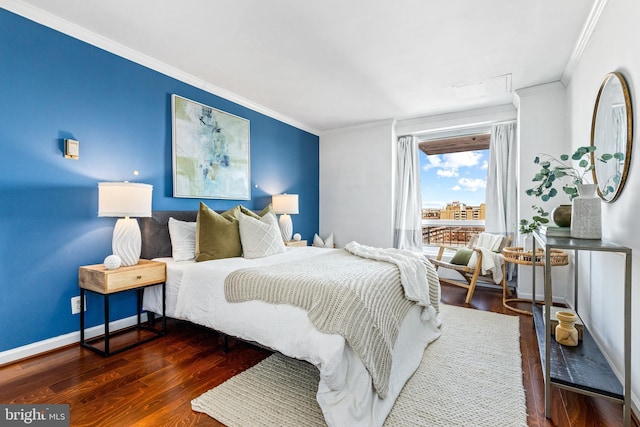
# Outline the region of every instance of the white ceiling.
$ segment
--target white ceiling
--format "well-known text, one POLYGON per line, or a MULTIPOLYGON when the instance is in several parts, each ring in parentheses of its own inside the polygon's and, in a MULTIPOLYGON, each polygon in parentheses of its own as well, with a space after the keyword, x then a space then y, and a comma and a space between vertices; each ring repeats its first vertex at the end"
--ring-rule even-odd
POLYGON ((201 81, 204 88, 223 96, 231 94, 238 99, 316 133, 341 127, 392 118, 403 119, 510 103, 513 95, 504 86, 510 80, 513 90, 559 80, 570 71, 571 61, 594 4, 603 0, 336 0, 38 0, 2 0, 1 4, 42 18, 39 22, 53 21, 64 22, 63 27, 89 34, 85 39, 101 40, 103 46, 120 46, 136 56, 201 81), (482 83, 462 89, 462 94, 454 87, 482 83))

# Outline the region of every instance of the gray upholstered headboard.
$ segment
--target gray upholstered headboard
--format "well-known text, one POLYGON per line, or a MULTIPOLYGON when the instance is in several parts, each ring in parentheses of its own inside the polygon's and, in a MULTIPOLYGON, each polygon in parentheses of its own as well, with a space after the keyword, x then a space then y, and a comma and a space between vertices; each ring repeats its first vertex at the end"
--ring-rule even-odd
POLYGON ((151 217, 140 218, 140 224, 142 239, 141 259, 151 259, 161 257, 172 257, 172 252, 171 242, 168 227, 169 218, 172 217, 177 220, 186 221, 196 221, 198 211, 154 211, 151 217))

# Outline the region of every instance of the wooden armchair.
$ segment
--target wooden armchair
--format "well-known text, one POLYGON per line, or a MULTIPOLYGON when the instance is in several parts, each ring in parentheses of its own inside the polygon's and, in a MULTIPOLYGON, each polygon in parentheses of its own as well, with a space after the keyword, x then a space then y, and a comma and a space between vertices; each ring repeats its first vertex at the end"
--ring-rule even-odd
MULTIPOLYGON (((479 235, 474 235, 466 247, 474 251, 477 257, 475 265, 471 267, 466 265, 455 264, 442 260, 443 256, 447 250, 456 252, 461 248, 441 245, 437 257, 430 260, 436 269, 443 268, 452 270, 458 272, 465 279, 467 283, 444 278, 439 279, 441 283, 445 283, 469 289, 464 303, 469 304, 472 298, 478 278, 483 278, 490 279, 493 283, 493 278, 491 274, 482 275, 482 251, 476 247, 478 242, 479 235)), ((504 248, 509 246, 512 240, 511 236, 502 236, 502 239, 496 252, 501 252, 504 248)), ((510 296, 512 292, 507 289, 510 296)))

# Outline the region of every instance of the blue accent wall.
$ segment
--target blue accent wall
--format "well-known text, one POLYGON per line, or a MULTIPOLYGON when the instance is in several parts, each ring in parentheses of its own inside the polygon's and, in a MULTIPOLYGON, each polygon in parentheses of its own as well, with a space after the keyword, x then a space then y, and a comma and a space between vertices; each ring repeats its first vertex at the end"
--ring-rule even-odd
MULTIPOLYGON (((70 298, 79 294, 77 279, 79 265, 101 263, 111 252, 111 237, 116 218, 97 218, 97 183, 101 181, 133 181, 153 184, 153 210, 196 210, 199 199, 172 198, 171 94, 176 94, 250 120, 252 197, 250 201, 204 200, 212 209, 226 209, 241 203, 250 208, 261 209, 271 201, 271 193, 299 193, 300 214, 293 216, 294 230, 309 240, 318 231, 319 218, 319 137, 199 89, 4 10, 0 10, 0 246, 0 352, 79 330, 79 315, 71 315, 70 298), (66 137, 80 140, 80 159, 72 160, 63 158, 63 141, 66 137)), ((124 293, 112 299, 112 321, 135 314, 134 293, 124 293)), ((87 326, 103 323, 101 298, 88 296, 87 326)))

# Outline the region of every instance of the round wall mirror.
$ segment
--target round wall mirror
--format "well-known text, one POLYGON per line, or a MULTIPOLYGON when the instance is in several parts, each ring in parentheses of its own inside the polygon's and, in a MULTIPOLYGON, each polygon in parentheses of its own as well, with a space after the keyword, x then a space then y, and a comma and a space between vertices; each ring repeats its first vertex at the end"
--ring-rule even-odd
POLYGON ((594 166, 592 172, 599 196, 606 202, 612 202, 619 196, 625 183, 630 163, 632 144, 633 119, 631 101, 627 84, 623 76, 617 72, 613 72, 606 75, 597 95, 594 109, 591 133, 591 145, 596 147, 597 151, 592 154, 592 162, 594 166))

